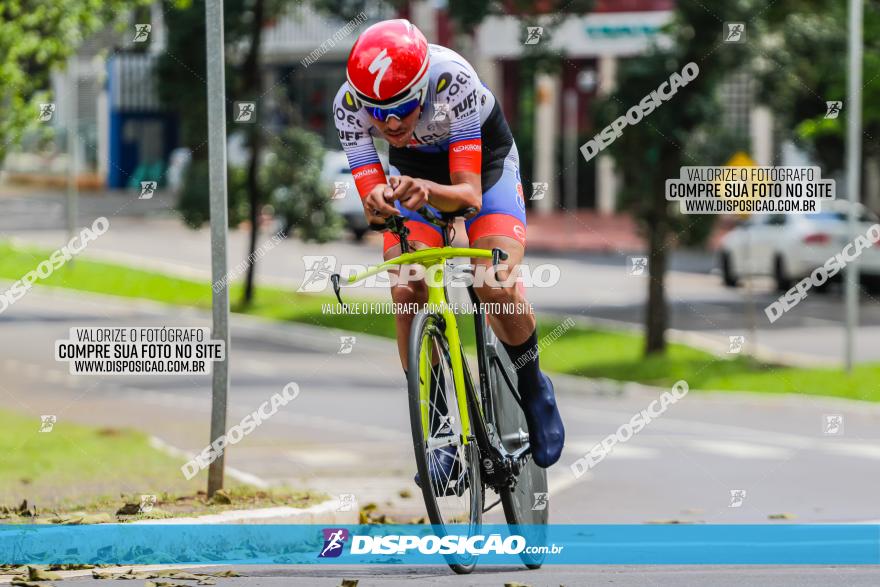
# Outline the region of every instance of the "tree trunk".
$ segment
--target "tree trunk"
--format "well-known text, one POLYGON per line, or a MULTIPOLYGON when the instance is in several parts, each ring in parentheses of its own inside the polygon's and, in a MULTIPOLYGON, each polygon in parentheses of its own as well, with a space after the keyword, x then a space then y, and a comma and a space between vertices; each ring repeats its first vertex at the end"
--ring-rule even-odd
MULTIPOLYGON (((262 144, 260 128, 261 105, 257 102, 256 109, 257 120, 251 124, 250 135, 250 156, 246 184, 248 193, 249 205, 250 234, 247 260, 248 264, 242 306, 249 306, 253 300, 255 287, 254 283, 256 264, 255 252, 259 227, 260 210, 262 202, 258 179, 259 161, 262 144)), ((255 0, 249 51, 243 65, 244 91, 257 98, 262 94, 262 89, 259 54, 261 44, 262 24, 264 17, 264 0, 255 0)))
POLYGON ((662 354, 666 349, 666 340, 665 336, 668 319, 668 312, 665 293, 665 277, 667 266, 667 244, 669 228, 668 203, 665 198, 665 184, 663 171, 666 167, 660 164, 656 172, 658 179, 652 183, 652 196, 647 216, 647 223, 649 246, 648 274, 648 295, 645 319, 645 355, 662 354))

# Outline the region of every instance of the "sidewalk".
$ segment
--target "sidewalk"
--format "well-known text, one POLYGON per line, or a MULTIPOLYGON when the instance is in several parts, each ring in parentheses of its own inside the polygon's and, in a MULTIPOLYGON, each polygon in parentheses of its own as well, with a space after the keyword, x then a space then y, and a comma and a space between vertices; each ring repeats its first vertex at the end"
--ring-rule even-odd
POLYGON ((581 210, 576 212, 555 212, 543 215, 532 210, 528 215, 527 243, 530 250, 546 252, 602 252, 619 253, 644 251, 646 247, 645 241, 639 233, 638 227, 632 216, 621 214, 605 215, 589 210, 581 210))

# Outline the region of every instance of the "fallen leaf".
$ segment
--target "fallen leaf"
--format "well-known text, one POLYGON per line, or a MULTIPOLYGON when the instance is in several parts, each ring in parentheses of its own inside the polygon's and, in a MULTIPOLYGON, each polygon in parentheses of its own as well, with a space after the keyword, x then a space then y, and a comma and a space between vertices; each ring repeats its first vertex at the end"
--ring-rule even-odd
POLYGON ((59 574, 31 566, 27 566, 28 574, 28 581, 48 581, 61 580, 62 578, 59 574))
POLYGON ((90 514, 83 517, 81 524, 98 524, 111 523, 115 521, 111 516, 111 515, 105 512, 95 514, 90 514))
POLYGON ((209 503, 223 505, 230 504, 233 502, 229 496, 224 490, 221 489, 216 491, 209 502, 209 503))
POLYGON ((54 587, 54 585, 50 583, 33 582, 29 581, 19 578, 14 578, 11 582, 11 586, 24 587, 54 587))
POLYGON ((140 505, 135 503, 126 503, 116 511, 116 515, 135 515, 140 513, 140 505))
POLYGON ((233 570, 221 570, 223 571, 218 571, 211 573, 197 573, 197 575, 216 577, 226 578, 231 577, 238 577, 242 576, 233 570))
POLYGON ((404 499, 412 497, 412 492, 408 489, 403 489, 398 492, 399 497, 404 498, 404 499))
POLYGON ((168 578, 184 580, 198 580, 201 578, 194 574, 188 572, 177 570, 169 570, 165 571, 160 571, 158 576, 168 578))
POLYGON ((357 587, 359 580, 355 579, 342 579, 342 581, 339 587, 357 587))
POLYGON ((774 520, 779 519, 793 519, 796 517, 794 514, 786 513, 780 513, 776 514, 772 514, 768 515, 768 519, 774 520))

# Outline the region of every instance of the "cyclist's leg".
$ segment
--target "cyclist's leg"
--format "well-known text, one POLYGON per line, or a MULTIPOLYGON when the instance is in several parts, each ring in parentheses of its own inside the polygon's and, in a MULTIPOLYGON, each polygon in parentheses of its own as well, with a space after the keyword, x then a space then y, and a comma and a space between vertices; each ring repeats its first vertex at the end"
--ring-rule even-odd
POLYGON ((508 259, 497 268, 493 268, 491 259, 473 259, 476 268, 475 275, 479 276, 475 283, 475 292, 487 311, 492 329, 501 341, 507 344, 518 345, 524 343, 535 330, 536 321, 521 284, 515 275, 511 276, 523 262, 525 248, 521 242, 512 237, 498 234, 487 234, 471 241, 471 246, 475 248, 488 249, 499 248, 508 253, 508 259))
POLYGON ((521 286, 502 287, 493 279, 497 274, 497 280, 504 284, 511 274, 522 262, 525 250, 526 224, 525 206, 518 168, 518 154, 515 144, 502 162, 484 174, 484 191, 480 214, 465 222, 471 246, 477 248, 502 248, 510 256, 497 271, 492 269, 491 259, 475 259, 475 291, 482 303, 488 304, 490 325, 502 343, 519 345, 525 342, 534 331, 536 323, 521 286), (486 185, 488 179, 492 185, 486 185))
POLYGON ((525 208, 519 176, 515 146, 505 162, 502 176, 485 191, 480 214, 466 223, 471 246, 478 248, 503 248, 509 255, 504 269, 489 271, 492 260, 476 259, 475 290, 480 301, 487 305, 490 323, 517 370, 517 387, 522 399, 529 430, 533 458, 539 466, 548 467, 559 459, 564 443, 564 428, 556 403, 552 381, 541 372, 539 365, 536 322, 521 285, 509 276, 522 262, 525 250, 525 208), (479 276, 497 276, 497 280, 478 280, 479 276))
MULTIPOLYGON (((395 311, 394 315, 399 354, 402 366, 406 369, 408 358, 408 343, 410 327, 415 314, 408 308, 420 307, 427 302, 427 289, 424 279, 416 279, 412 278, 414 272, 407 266, 400 268, 393 268, 388 271, 392 285, 390 289, 392 300, 397 308, 406 308, 408 311, 395 311)), ((393 244, 385 250, 384 259, 388 260, 401 254, 400 244, 393 244)), ((437 245, 417 240, 409 240, 412 250, 418 250, 437 245)), ((385 240, 387 245, 390 240, 387 234, 385 240)))

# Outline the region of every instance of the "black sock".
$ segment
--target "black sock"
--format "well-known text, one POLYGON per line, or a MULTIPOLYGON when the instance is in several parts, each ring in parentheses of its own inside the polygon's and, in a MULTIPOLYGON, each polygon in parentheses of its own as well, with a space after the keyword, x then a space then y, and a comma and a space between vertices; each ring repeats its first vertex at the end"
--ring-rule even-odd
POLYGON ((502 342, 517 373, 518 381, 518 388, 521 392, 537 388, 540 374, 538 352, 538 344, 536 331, 533 331, 529 337, 522 343, 518 345, 512 345, 502 342))

